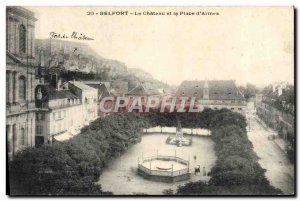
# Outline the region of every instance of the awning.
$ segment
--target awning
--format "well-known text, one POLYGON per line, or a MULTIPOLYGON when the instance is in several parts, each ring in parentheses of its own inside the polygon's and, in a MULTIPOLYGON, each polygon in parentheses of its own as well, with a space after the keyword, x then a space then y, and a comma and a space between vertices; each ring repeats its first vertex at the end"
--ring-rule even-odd
POLYGON ((67 131, 67 132, 54 136, 54 139, 61 142, 64 141, 68 140, 73 137, 73 135, 67 131))

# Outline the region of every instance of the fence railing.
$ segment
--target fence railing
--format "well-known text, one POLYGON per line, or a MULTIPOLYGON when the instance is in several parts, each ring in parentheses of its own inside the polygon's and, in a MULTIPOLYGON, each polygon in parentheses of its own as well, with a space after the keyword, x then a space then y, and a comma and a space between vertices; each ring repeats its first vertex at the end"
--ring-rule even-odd
POLYGON ((140 164, 139 164, 138 168, 142 171, 150 175, 159 176, 177 176, 185 174, 188 174, 189 173, 189 169, 187 168, 175 171, 159 170, 154 170, 147 168, 144 166, 140 164))
POLYGON ((142 163, 146 162, 150 162, 154 160, 164 160, 175 161, 177 162, 185 165, 188 166, 188 167, 180 170, 173 171, 173 167, 171 170, 163 170, 151 169, 151 165, 150 168, 146 167, 141 164, 138 164, 138 169, 150 175, 161 176, 177 176, 189 173, 189 160, 185 160, 176 156, 171 156, 157 155, 155 156, 144 157, 142 163))
POLYGON ((175 161, 181 163, 185 165, 188 165, 189 161, 176 156, 167 156, 161 155, 157 155, 155 156, 151 156, 143 158, 143 162, 148 162, 154 160, 170 160, 175 161))

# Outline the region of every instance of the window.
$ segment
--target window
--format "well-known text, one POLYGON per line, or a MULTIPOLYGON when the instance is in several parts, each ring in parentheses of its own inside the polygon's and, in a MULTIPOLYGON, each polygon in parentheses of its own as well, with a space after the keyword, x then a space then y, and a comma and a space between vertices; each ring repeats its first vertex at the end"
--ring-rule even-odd
POLYGON ((42 125, 38 126, 37 124, 36 129, 36 133, 37 135, 41 135, 42 133, 42 127, 43 129, 42 125))
POLYGON ((59 111, 58 113, 58 117, 60 120, 61 116, 61 111, 59 111))
POLYGON ((231 108, 231 110, 234 110, 234 108, 231 108))
POLYGON ((55 120, 55 114, 57 113, 53 112, 53 120, 55 120))
POLYGON ((26 29, 24 25, 20 25, 19 30, 19 49, 21 53, 26 53, 26 29))
POLYGON ((243 108, 239 108, 237 109, 241 111, 242 109, 243 108))
POLYGON ((26 83, 25 78, 24 76, 20 76, 19 79, 19 100, 21 101, 25 101, 26 99, 26 83))

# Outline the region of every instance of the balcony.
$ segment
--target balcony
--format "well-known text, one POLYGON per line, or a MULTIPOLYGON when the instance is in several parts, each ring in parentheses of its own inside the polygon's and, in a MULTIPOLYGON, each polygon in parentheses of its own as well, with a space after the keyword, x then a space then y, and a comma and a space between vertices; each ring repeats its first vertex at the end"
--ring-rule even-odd
POLYGON ((6 113, 7 117, 8 115, 12 115, 16 114, 23 113, 34 110, 36 109, 35 104, 35 102, 31 102, 27 103, 18 103, 7 105, 6 106, 6 113))

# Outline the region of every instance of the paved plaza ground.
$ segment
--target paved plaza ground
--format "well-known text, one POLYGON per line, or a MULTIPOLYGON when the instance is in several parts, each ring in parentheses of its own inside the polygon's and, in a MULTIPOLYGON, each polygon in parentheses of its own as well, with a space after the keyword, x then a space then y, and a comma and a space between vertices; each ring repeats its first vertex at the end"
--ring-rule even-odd
POLYGON ((192 146, 186 147, 179 147, 166 144, 166 140, 169 135, 167 134, 145 134, 142 138, 142 142, 135 145, 128 150, 120 157, 114 160, 106 167, 101 176, 99 182, 101 185, 103 191, 110 191, 117 195, 140 193, 153 194, 157 195, 162 193, 164 189, 173 189, 175 193, 178 186, 190 181, 202 180, 206 181, 210 180, 208 176, 203 176, 203 167, 204 165, 207 173, 214 165, 216 158, 213 148, 214 148, 214 142, 208 137, 193 137, 193 141, 192 146), (163 154, 171 156, 175 156, 175 150, 177 156, 190 161, 190 169, 192 172, 191 180, 174 183, 164 183, 147 180, 137 174, 138 158, 150 156, 155 156, 157 152, 161 155, 163 154), (199 175, 194 175, 194 169, 197 165, 201 165, 201 171, 199 175))

